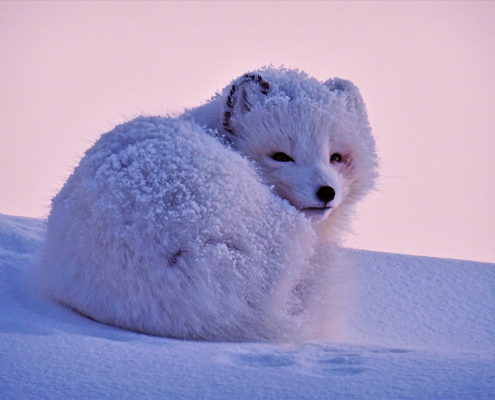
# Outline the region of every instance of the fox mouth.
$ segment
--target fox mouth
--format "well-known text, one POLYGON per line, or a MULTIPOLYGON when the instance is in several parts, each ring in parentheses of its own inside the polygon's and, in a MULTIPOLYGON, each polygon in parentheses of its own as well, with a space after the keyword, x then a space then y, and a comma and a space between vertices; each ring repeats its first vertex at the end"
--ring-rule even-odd
POLYGON ((328 212, 333 208, 331 207, 306 207, 308 208, 303 208, 300 210, 306 214, 306 215, 315 216, 322 216, 328 212))

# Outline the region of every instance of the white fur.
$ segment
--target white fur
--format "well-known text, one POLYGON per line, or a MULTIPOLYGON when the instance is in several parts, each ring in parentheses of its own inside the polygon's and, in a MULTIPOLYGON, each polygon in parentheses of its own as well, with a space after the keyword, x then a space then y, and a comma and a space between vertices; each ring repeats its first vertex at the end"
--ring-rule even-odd
POLYGON ((44 252, 36 272, 48 294, 61 303, 97 321, 140 332, 174 337, 213 340, 278 340, 336 336, 341 330, 342 314, 350 301, 345 294, 351 292, 352 261, 337 244, 338 232, 345 224, 354 203, 372 187, 376 172, 376 156, 364 105, 357 89, 348 81, 331 80, 323 84, 298 71, 269 68, 257 71, 271 87, 266 94, 260 92, 260 84, 241 77, 232 83, 239 87, 230 122, 232 133, 221 126, 231 85, 205 105, 188 111, 181 118, 140 117, 104 134, 86 154, 59 194, 53 199, 44 252), (332 186, 336 193, 330 212, 308 218, 297 209, 321 206, 315 190, 324 185, 332 186), (274 152, 285 152, 295 159, 293 163, 280 163, 271 158, 274 152), (337 151, 346 157, 346 163, 332 165, 329 156, 337 151), (226 136, 227 144, 217 133, 226 136))

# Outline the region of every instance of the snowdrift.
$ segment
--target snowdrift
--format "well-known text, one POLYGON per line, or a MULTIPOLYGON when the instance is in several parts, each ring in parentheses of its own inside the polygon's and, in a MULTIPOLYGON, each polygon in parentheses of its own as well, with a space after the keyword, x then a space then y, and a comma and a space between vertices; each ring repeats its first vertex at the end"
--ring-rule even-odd
POLYGON ((32 269, 43 240, 44 222, 40 220, 0 215, 0 397, 29 399, 106 398, 360 398, 494 398, 495 391, 495 264, 359 251, 354 251, 361 264, 356 292, 358 300, 347 335, 339 342, 315 341, 300 344, 220 343, 177 340, 144 335, 97 323, 45 299, 31 278, 32 269))

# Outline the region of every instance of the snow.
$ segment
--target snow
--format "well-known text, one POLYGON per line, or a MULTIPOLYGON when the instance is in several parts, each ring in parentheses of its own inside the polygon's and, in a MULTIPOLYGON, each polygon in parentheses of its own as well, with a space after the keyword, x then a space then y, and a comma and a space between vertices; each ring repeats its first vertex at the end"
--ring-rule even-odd
POLYGON ((33 219, 0 215, 0 398, 13 399, 122 398, 145 399, 164 398, 298 398, 479 398, 486 399, 495 397, 495 264, 358 251, 354 252, 360 261, 359 282, 355 290, 358 300, 347 336, 340 342, 320 340, 301 343, 233 343, 190 341, 143 335, 97 323, 47 300, 29 277, 43 241, 44 221, 33 219))

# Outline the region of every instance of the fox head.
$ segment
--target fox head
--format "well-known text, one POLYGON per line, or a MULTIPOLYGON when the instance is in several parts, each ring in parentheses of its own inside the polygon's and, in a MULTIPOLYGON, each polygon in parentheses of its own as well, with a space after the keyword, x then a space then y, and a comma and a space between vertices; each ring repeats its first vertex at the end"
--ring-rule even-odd
POLYGON ((298 209, 319 226, 327 226, 332 230, 345 224, 354 204, 372 188, 377 174, 377 160, 374 141, 372 136, 365 105, 357 87, 349 81, 336 78, 321 82, 297 70, 270 67, 246 74, 235 80, 211 101, 220 105, 214 125, 232 144, 235 149, 253 161, 265 183, 273 188, 274 192, 298 209))

